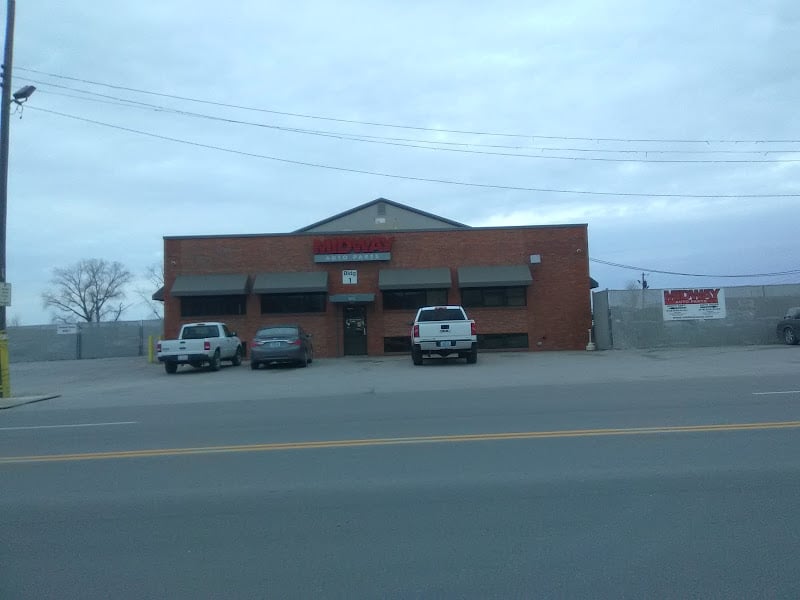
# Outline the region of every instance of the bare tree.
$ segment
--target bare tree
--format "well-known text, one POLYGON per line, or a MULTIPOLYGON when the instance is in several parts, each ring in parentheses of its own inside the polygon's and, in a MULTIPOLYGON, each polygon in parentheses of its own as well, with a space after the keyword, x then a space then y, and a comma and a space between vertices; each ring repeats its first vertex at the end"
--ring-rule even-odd
POLYGON ((145 270, 144 278, 147 280, 147 288, 137 288, 136 293, 150 310, 152 316, 157 319, 163 318, 163 302, 152 299, 153 294, 164 286, 164 264, 161 262, 149 265, 145 270))
POLYGON ((103 259, 84 259, 66 268, 54 268, 51 281, 52 289, 42 294, 44 307, 53 309, 58 312, 56 319, 63 322, 79 320, 88 322, 117 321, 127 307, 123 303, 125 296, 125 286, 133 279, 131 274, 120 262, 110 262, 103 259))
POLYGON ((629 280, 626 284, 625 289, 630 291, 634 290, 638 290, 641 289, 640 286, 639 282, 636 280, 629 280))

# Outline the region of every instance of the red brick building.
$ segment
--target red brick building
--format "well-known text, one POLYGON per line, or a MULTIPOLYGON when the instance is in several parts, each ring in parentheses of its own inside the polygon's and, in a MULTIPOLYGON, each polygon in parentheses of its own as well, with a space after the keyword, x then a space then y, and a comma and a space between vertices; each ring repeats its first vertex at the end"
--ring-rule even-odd
POLYGON ((480 349, 564 350, 585 348, 591 321, 587 225, 566 225, 475 228, 381 198, 288 234, 178 236, 164 238, 165 278, 165 335, 173 337, 183 322, 223 320, 248 343, 259 327, 269 324, 299 323, 314 335, 315 355, 322 357, 363 354, 376 355, 409 350, 409 323, 419 305, 462 304, 478 325, 480 349))

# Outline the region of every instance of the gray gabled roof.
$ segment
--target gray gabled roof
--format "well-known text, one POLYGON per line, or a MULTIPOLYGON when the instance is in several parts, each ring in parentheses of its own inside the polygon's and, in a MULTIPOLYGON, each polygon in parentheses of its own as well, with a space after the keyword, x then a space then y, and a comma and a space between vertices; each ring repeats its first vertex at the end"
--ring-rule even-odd
POLYGON ((459 228, 469 228, 468 225, 411 207, 385 198, 379 198, 339 213, 332 216, 299 229, 294 232, 299 233, 312 230, 322 225, 327 224, 362 210, 381 203, 389 205, 399 209, 411 212, 438 221, 447 226, 459 228))

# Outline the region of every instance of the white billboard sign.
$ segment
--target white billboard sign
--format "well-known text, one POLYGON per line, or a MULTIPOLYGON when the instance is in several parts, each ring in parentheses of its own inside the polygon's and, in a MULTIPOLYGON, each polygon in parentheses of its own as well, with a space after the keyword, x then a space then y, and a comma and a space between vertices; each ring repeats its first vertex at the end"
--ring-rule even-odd
POLYGON ((723 288, 703 288, 701 289, 685 289, 663 290, 663 321, 722 319, 726 318, 726 308, 723 288))

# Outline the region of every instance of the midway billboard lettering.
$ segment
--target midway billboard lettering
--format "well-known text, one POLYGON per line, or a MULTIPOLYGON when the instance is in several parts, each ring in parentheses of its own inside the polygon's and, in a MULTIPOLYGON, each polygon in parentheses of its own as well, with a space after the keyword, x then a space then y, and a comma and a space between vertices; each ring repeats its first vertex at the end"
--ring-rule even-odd
POLYGON ((346 254, 387 253, 391 251, 394 238, 382 236, 371 236, 369 237, 342 237, 319 239, 313 240, 313 251, 315 255, 346 254))
POLYGON ((663 290, 663 321, 705 320, 726 318, 726 310, 724 290, 720 288, 707 288, 703 289, 687 289, 663 290))
POLYGON ((664 290, 664 305, 691 304, 714 304, 718 303, 720 289, 682 289, 678 290, 664 290))

